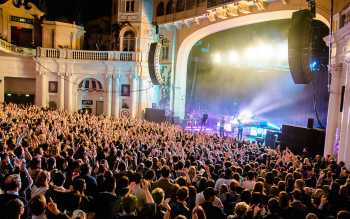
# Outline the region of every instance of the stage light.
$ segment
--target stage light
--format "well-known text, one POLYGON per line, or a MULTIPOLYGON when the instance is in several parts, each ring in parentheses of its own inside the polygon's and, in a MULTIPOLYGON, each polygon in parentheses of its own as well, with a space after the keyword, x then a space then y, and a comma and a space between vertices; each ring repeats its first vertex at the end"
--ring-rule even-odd
POLYGON ((10 93, 8 93, 7 96, 9 96, 9 97, 13 95, 10 93))
POLYGON ((309 64, 310 69, 312 72, 316 72, 320 71, 321 65, 320 66, 320 61, 315 59, 309 64))
POLYGON ((254 115, 251 111, 247 110, 242 111, 240 114, 239 112, 238 120, 243 124, 250 122, 254 116, 254 115))
POLYGON ((253 61, 257 59, 258 52, 256 48, 251 47, 251 48, 246 49, 244 53, 245 59, 248 61, 253 61))
POLYGON ((25 94, 26 98, 27 97, 31 96, 29 94, 25 94))
POLYGON ((232 51, 229 53, 229 57, 230 63, 234 64, 238 64, 239 60, 239 56, 236 51, 232 51))
POLYGON ((278 60, 283 61, 287 61, 288 59, 288 44, 286 43, 281 43, 281 44, 277 46, 275 53, 275 56, 278 60))
POLYGON ((216 53, 212 56, 213 62, 219 64, 217 63, 221 63, 222 59, 221 58, 221 54, 217 53, 216 53))
POLYGON ((256 53, 257 51, 257 56, 261 59, 267 61, 265 60, 270 60, 272 59, 274 55, 274 51, 271 46, 265 45, 262 45, 258 46, 256 50, 257 50, 256 53))

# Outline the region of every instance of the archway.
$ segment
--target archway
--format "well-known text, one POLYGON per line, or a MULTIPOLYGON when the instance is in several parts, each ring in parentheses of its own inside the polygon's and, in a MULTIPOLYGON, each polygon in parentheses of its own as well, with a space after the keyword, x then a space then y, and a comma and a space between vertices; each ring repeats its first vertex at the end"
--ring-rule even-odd
MULTIPOLYGON (((174 79, 174 88, 171 95, 171 103, 174 116, 184 120, 185 114, 186 92, 187 68, 188 58, 191 50, 195 43, 205 37, 218 32, 229 29, 241 26, 262 22, 275 20, 288 19, 292 18, 292 14, 296 10, 280 10, 282 11, 266 12, 260 13, 243 16, 232 19, 224 20, 204 27, 194 32, 185 38, 179 43, 180 45, 177 50, 175 70, 174 79)), ((329 26, 328 20, 321 15, 317 14, 316 19, 320 20, 329 26)))
POLYGON ((78 107, 79 111, 82 111, 97 115, 99 115, 103 114, 104 110, 103 108, 104 104, 104 92, 102 83, 98 80, 93 78, 84 78, 78 85, 78 107))

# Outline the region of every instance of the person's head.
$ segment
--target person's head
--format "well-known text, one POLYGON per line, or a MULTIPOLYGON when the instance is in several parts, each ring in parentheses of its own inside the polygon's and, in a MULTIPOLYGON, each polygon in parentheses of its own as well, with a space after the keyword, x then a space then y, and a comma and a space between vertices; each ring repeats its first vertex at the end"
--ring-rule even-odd
POLYGON ((33 215, 38 216, 42 215, 45 211, 46 207, 46 199, 44 195, 40 194, 32 198, 30 202, 30 211, 31 211, 33 215))
POLYGON ((304 180, 302 179, 297 179, 295 182, 294 186, 296 189, 303 190, 304 186, 304 180))
POLYGON ((122 198, 122 204, 124 211, 128 214, 134 213, 136 211, 137 205, 137 200, 136 196, 129 194, 128 194, 122 198))
POLYGON ((318 219, 318 216, 316 214, 312 213, 308 213, 305 218, 306 219, 318 219))
POLYGON ((20 199, 11 199, 6 205, 6 213, 7 219, 20 219, 20 218, 24 213, 24 207, 25 207, 23 203, 20 199))
POLYGON ((253 192, 256 192, 263 193, 264 189, 264 184, 261 182, 257 182, 254 186, 253 192))
POLYGON ((87 219, 87 214, 83 211, 79 209, 73 211, 73 215, 72 215, 71 219, 87 219))
POLYGON ((247 203, 243 202, 238 202, 235 206, 235 214, 240 217, 246 214, 247 210, 248 210, 249 206, 247 203))
POLYGON ((188 188, 184 186, 181 187, 177 190, 176 195, 177 200, 181 201, 185 201, 188 197, 188 188))
POLYGON ((270 198, 268 201, 268 210, 272 213, 278 212, 279 208, 279 203, 277 199, 275 198, 270 198))
POLYGON ((197 219, 205 219, 207 218, 204 210, 199 204, 198 206, 197 206, 193 209, 192 218, 192 219, 196 218, 197 219))
POLYGON ((41 170, 40 170, 37 176, 35 181, 35 185, 38 187, 48 187, 49 185, 49 173, 47 171, 41 170))
POLYGON ((342 210, 338 212, 337 215, 337 219, 350 219, 350 212, 345 210, 342 210))
POLYGON ((80 178, 79 178, 73 181, 73 187, 74 191, 79 191, 77 192, 83 193, 85 191, 86 187, 86 183, 84 179, 80 178))
POLYGON ((177 219, 187 219, 186 216, 182 215, 178 215, 174 218, 177 219))
POLYGON ((165 194, 163 189, 159 188, 155 188, 152 192, 152 196, 154 200, 154 201, 157 205, 161 204, 164 200, 165 194))
POLYGON ((289 204, 289 197, 287 192, 283 191, 279 193, 279 202, 280 208, 284 209, 287 208, 288 208, 289 204))
POLYGON ((210 187, 206 188, 203 192, 203 196, 204 194, 205 201, 209 202, 213 202, 215 198, 216 193, 215 192, 215 191, 213 187, 210 187))
POLYGON ((51 180, 52 178, 52 182, 54 185, 59 187, 64 185, 65 179, 65 175, 60 171, 55 171, 52 173, 51 180))
POLYGON ((85 163, 81 165, 80 168, 80 175, 85 176, 90 174, 91 169, 89 164, 85 163))
POLYGON ((6 177, 4 183, 4 187, 5 191, 11 191, 18 192, 21 188, 21 180, 20 175, 17 174, 13 174, 6 177))
POLYGON ((297 189, 294 189, 292 193, 292 196, 294 200, 301 200, 301 194, 302 196, 301 190, 297 189))
POLYGON ((165 167, 164 165, 161 169, 161 176, 165 178, 168 178, 170 174, 170 168, 169 167, 165 165, 165 167))

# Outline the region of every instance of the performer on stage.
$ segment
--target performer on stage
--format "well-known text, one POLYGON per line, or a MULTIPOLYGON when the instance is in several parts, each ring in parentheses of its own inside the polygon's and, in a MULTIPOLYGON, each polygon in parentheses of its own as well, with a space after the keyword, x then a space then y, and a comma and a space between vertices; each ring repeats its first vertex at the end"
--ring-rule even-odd
POLYGON ((243 125, 240 120, 239 118, 238 121, 238 131, 237 138, 240 142, 242 140, 243 136, 243 125))
POLYGON ((220 122, 219 133, 220 137, 224 137, 225 133, 225 128, 224 130, 225 124, 225 120, 223 116, 220 122))

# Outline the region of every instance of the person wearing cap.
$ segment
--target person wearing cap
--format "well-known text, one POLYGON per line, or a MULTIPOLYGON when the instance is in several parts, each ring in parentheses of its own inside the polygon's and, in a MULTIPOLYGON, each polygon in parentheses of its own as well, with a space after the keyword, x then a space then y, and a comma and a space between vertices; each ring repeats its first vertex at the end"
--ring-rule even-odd
POLYGON ((216 195, 215 189, 211 187, 207 187, 203 192, 203 196, 204 194, 205 202, 200 206, 203 208, 207 218, 210 219, 214 218, 217 219, 224 219, 225 217, 225 216, 223 212, 220 208, 214 206, 213 203, 215 199, 216 195))

